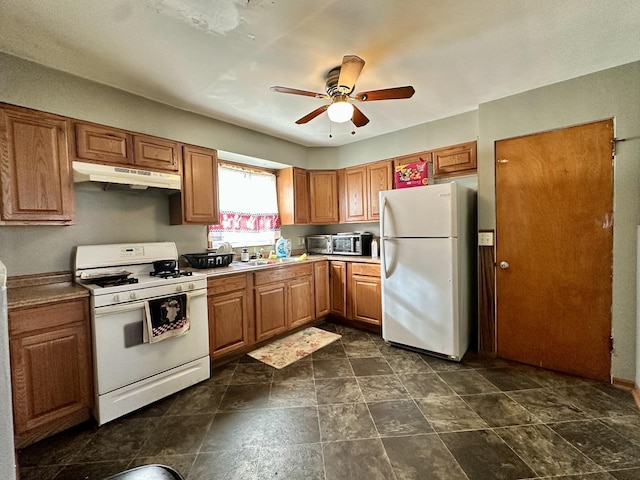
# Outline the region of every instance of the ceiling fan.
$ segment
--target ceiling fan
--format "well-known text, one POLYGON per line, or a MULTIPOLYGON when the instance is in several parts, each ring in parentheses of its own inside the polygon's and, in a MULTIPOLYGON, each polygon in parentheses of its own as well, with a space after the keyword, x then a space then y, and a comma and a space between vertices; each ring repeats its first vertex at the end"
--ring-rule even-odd
POLYGON ((352 95, 356 82, 365 64, 364 60, 355 55, 345 55, 341 65, 333 68, 327 73, 325 86, 326 94, 313 92, 278 86, 271 87, 272 91, 291 94, 307 96, 324 99, 330 99, 331 103, 318 108, 296 121, 295 124, 305 124, 327 110, 331 122, 342 123, 351 120, 356 127, 362 127, 370 121, 353 102, 354 100, 359 102, 396 99, 403 99, 412 97, 416 90, 411 86, 405 86, 357 93, 352 95))

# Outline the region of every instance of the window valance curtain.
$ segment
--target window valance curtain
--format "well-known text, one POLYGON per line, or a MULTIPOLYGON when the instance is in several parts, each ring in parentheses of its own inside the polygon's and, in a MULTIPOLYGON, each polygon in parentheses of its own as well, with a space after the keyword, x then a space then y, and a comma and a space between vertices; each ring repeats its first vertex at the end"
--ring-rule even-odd
POLYGON ((220 224, 208 227, 216 240, 229 242, 235 246, 273 244, 280 235, 280 224, 277 205, 276 176, 272 173, 248 169, 232 165, 223 164, 218 167, 220 213, 220 224))

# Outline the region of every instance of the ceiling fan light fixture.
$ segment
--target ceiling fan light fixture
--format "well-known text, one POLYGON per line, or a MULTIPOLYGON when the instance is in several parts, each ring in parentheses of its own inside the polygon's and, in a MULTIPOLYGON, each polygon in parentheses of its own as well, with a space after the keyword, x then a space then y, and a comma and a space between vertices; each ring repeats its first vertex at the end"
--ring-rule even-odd
POLYGON ((353 117, 354 108, 352 104, 346 101, 346 99, 343 95, 334 100, 328 108, 327 111, 329 118, 332 122, 339 123, 343 123, 349 121, 353 117))

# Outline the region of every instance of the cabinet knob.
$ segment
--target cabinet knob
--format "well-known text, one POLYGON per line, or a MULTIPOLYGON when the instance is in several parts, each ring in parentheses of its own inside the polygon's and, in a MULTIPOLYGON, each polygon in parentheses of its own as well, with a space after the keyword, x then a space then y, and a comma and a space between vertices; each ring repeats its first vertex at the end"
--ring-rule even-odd
POLYGON ((510 265, 509 264, 507 261, 501 261, 499 265, 501 269, 508 269, 510 265))
POLYGON ((183 288, 182 285, 177 285, 176 287, 176 291, 181 292, 182 292, 183 288))

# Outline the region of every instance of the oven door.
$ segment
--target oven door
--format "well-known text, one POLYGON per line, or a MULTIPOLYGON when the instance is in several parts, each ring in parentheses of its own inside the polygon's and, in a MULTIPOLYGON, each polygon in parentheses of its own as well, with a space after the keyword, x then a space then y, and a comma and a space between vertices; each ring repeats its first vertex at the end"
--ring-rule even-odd
POLYGON ((92 324, 95 380, 98 395, 102 395, 117 389, 208 355, 208 325, 206 289, 189 292, 189 316, 190 328, 184 335, 172 337, 155 343, 144 343, 143 338, 146 318, 144 301, 95 308, 92 314, 92 324))

